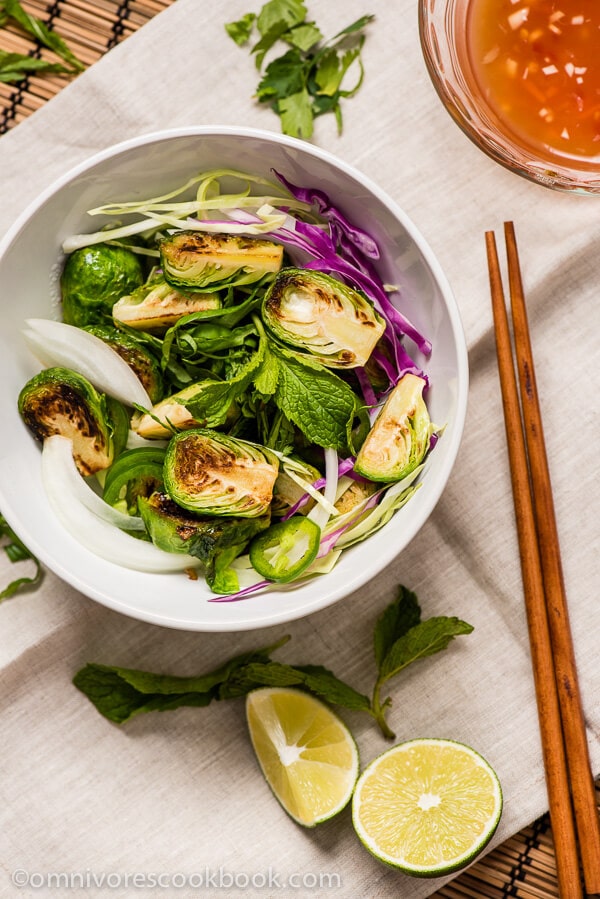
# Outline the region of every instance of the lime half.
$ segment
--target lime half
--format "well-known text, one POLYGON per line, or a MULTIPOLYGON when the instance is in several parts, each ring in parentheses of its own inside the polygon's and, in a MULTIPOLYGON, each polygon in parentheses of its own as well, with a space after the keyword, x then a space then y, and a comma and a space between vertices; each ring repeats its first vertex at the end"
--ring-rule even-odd
POLYGON ((359 764, 356 744, 347 727, 328 706, 309 694, 295 689, 266 687, 255 690, 248 694, 246 702, 247 721, 252 744, 264 776, 276 797, 292 818, 300 824, 311 827, 334 816, 346 806, 350 799, 358 776, 359 764))
POLYGON ((397 745, 371 762, 359 778, 353 797, 353 823, 359 837, 367 849, 381 860, 413 876, 436 877, 457 871, 473 861, 488 843, 497 827, 502 812, 502 794, 498 777, 483 757, 467 746, 453 741, 437 739, 418 739, 397 745))

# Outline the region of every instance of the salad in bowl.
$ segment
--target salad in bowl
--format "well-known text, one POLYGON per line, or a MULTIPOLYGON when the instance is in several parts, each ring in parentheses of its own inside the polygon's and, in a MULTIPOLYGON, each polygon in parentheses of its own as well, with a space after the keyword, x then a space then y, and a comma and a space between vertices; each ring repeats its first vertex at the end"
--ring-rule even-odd
MULTIPOLYGON (((157 585, 131 602, 88 577, 82 591, 138 618, 207 630, 255 626, 304 614, 340 597, 373 575, 414 536, 438 498, 458 448, 466 400, 466 351, 452 294, 416 229, 378 189, 325 152, 282 136, 222 129, 190 129, 142 138, 105 152, 49 191, 0 254, 0 274, 53 206, 77 197, 46 253, 54 286, 52 299, 38 295, 18 324, 20 368, 27 370, 13 399, 28 454, 37 454, 36 488, 44 498, 44 514, 59 521, 61 536, 114 585, 116 569, 130 583, 157 585), (134 160, 146 166, 132 176, 134 160), (420 493, 432 492, 419 509, 420 493)), ((0 476, 0 504, 18 534, 31 538, 4 493, 0 476)), ((80 588, 63 556, 55 570, 80 588)), ((33 547, 44 560, 45 539, 33 539, 33 547)))

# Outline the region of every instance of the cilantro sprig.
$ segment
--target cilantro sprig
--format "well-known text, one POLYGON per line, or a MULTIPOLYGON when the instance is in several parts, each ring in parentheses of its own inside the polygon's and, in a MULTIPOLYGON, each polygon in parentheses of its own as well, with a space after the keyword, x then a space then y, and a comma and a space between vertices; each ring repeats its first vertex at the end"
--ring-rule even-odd
POLYGON ((239 20, 225 25, 226 31, 239 46, 244 46, 259 35, 251 50, 262 76, 255 95, 258 102, 270 105, 280 118, 282 131, 292 136, 308 139, 312 137, 315 118, 329 112, 335 115, 339 134, 343 128, 341 99, 353 97, 361 86, 364 76, 361 53, 365 38, 364 28, 375 19, 373 15, 365 15, 326 41, 315 21, 307 21, 308 12, 303 0, 268 0, 258 14, 248 13, 239 20), (290 48, 269 62, 263 70, 266 55, 278 44, 286 45, 290 48), (358 70, 353 87, 343 87, 350 69, 358 70))
POLYGON ((40 73, 76 75, 86 67, 73 53, 63 39, 39 18, 27 12, 18 0, 0 0, 0 28, 10 24, 16 25, 32 36, 39 44, 55 53, 63 62, 53 62, 14 52, 0 51, 0 82, 9 83, 20 81, 29 74, 40 73))
POLYGON ((42 569, 41 565, 11 528, 5 518, 0 513, 0 538, 4 538, 2 547, 12 563, 17 563, 30 560, 35 564, 35 574, 31 577, 23 576, 12 581, 0 593, 0 602, 13 596, 22 589, 34 587, 38 585, 42 578, 42 569))
POLYGON ((171 710, 184 706, 206 706, 212 702, 240 697, 261 686, 299 687, 317 695, 328 703, 354 711, 367 713, 376 721, 385 737, 392 740, 395 736, 385 717, 392 704, 391 696, 381 701, 381 690, 384 685, 412 663, 445 649, 456 636, 470 634, 474 628, 456 617, 437 616, 421 621, 421 611, 416 595, 401 585, 397 597, 377 620, 374 631, 374 650, 377 674, 371 697, 362 693, 340 679, 331 670, 319 665, 292 665, 273 660, 270 654, 291 640, 288 634, 274 644, 238 655, 209 673, 192 677, 181 677, 89 663, 75 675, 73 682, 108 720, 121 724, 140 713, 171 710))

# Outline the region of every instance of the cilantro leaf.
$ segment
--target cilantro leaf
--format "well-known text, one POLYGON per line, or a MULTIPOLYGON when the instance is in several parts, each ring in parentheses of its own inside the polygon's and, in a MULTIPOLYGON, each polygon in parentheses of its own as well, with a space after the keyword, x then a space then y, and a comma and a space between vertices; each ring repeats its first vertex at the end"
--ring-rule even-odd
POLYGON ((2 8, 5 15, 31 35, 44 46, 56 53, 61 59, 69 65, 68 69, 62 67, 60 71, 67 71, 72 74, 82 71, 86 66, 74 55, 65 42, 60 36, 48 28, 42 20, 26 11, 18 0, 2 0, 2 8))
POLYGON ((340 100, 354 95, 362 84, 364 73, 360 56, 365 37, 363 29, 375 19, 371 14, 363 16, 336 34, 333 39, 326 41, 315 21, 306 21, 307 10, 302 0, 268 0, 255 18, 251 12, 238 21, 225 26, 228 33, 240 47, 249 40, 255 23, 260 37, 250 50, 255 56, 257 69, 261 72, 267 53, 279 42, 287 44, 291 49, 272 59, 268 64, 257 88, 255 96, 259 103, 268 103, 280 117, 282 132, 307 139, 312 138, 314 118, 330 111, 336 116, 338 132, 342 132, 342 116, 340 100), (356 60, 359 68, 359 77, 352 89, 343 89, 343 82, 347 72, 356 60))
POLYGON ((240 20, 226 24, 225 28, 230 37, 240 46, 243 46, 249 39, 256 21, 256 15, 253 13, 247 13, 240 20))
POLYGON ((277 107, 281 120, 284 133, 296 137, 308 139, 312 138, 314 114, 310 96, 305 87, 300 91, 279 100, 277 107))
POLYGON ((0 602, 13 596, 22 589, 37 586, 41 581, 43 574, 42 568, 38 560, 29 550, 12 529, 4 517, 0 513, 0 537, 8 538, 8 542, 4 544, 3 549, 12 563, 16 563, 29 560, 35 564, 35 574, 31 577, 24 576, 11 581, 0 593, 0 602))

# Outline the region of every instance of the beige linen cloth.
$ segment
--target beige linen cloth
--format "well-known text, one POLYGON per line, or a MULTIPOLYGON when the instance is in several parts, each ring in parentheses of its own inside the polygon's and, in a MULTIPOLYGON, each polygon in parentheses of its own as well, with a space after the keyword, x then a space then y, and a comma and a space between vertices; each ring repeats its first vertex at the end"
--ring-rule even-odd
MULTIPOLYGON (((547 809, 492 329, 483 233, 514 219, 520 245, 578 665, 595 776, 600 773, 600 692, 598 582, 598 440, 600 244, 600 200, 556 193, 519 179, 481 154, 449 119, 431 86, 419 50, 415 2, 366 4, 364 0, 314 1, 308 8, 329 35, 368 11, 377 13, 364 49, 366 76, 361 92, 344 106, 344 133, 338 138, 333 120, 319 120, 314 140, 372 178, 406 210, 431 244, 452 284, 462 315, 470 353, 470 402, 463 443, 449 484, 433 515, 407 549, 369 586, 305 620, 261 631, 217 635, 180 632, 138 622, 101 607, 47 573, 42 588, 0 605, 1 722, 0 889, 1 896, 258 896, 329 896, 347 899, 418 899, 434 892, 443 881, 414 881, 375 861, 354 836, 349 810, 314 831, 301 829, 282 810, 261 778, 247 737, 242 701, 142 716, 119 728, 107 722, 71 684, 73 673, 87 661, 182 674, 202 673, 233 654, 290 633, 294 639, 278 655, 284 661, 327 664, 361 691, 369 691, 374 673, 370 633, 375 619, 402 583, 417 592, 425 615, 456 614, 476 626, 441 655, 415 664, 393 684, 390 720, 400 740, 422 736, 447 737, 472 745, 492 763, 502 780, 506 806, 494 843, 504 840, 547 809)), ((229 39, 222 26, 253 6, 245 0, 212 5, 201 0, 179 0, 0 141, 0 234, 32 199, 56 177, 103 147, 143 132, 189 124, 234 124, 280 130, 277 118, 251 100, 257 77, 252 59, 229 39)), ((365 764, 389 746, 366 716, 347 714, 365 764)), ((15 575, 2 553, 0 572, 3 584, 15 575)))

